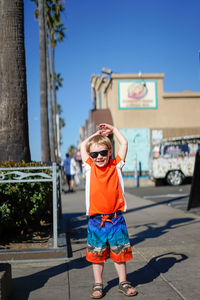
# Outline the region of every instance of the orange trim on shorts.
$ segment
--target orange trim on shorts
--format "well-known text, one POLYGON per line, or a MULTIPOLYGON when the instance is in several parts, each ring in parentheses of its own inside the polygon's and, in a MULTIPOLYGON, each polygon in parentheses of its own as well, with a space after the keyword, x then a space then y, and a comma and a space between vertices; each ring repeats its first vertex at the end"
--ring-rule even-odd
POLYGON ((109 254, 111 259, 115 262, 124 262, 132 259, 133 257, 131 248, 128 248, 123 250, 118 254, 115 253, 115 251, 114 253, 110 247, 110 252, 109 254))
POLYGON ((99 253, 101 252, 96 253, 92 251, 93 252, 89 252, 87 247, 86 252, 86 260, 93 263, 101 263, 106 261, 109 257, 115 262, 124 262, 132 259, 133 257, 131 247, 121 251, 121 252, 117 254, 115 252, 114 253, 110 247, 109 255, 107 249, 104 250, 106 251, 99 253))
POLYGON ((108 258, 108 252, 106 248, 105 251, 100 253, 100 251, 97 255, 95 252, 89 252, 87 247, 86 252, 86 260, 93 263, 100 263, 105 262, 108 258))

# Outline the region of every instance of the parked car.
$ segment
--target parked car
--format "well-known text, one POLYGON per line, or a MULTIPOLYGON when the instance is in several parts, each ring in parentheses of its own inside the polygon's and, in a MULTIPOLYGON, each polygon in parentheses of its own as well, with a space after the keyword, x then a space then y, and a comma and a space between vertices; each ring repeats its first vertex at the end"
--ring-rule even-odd
POLYGON ((177 186, 182 184, 185 178, 192 177, 193 175, 195 160, 195 156, 198 149, 200 149, 200 136, 188 136, 186 137, 180 137, 167 139, 163 140, 160 144, 154 145, 151 150, 150 156, 149 167, 149 175, 152 180, 156 182, 161 180, 165 180, 169 185, 177 186))

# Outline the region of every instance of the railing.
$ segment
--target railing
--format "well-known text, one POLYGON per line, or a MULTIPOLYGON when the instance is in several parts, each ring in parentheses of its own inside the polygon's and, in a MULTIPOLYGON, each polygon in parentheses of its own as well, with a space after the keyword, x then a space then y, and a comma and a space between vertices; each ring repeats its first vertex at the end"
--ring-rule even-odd
POLYGON ((57 248, 58 246, 58 215, 60 218, 62 213, 61 208, 61 171, 60 167, 56 163, 52 163, 52 166, 36 167, 27 167, 5 168, 0 168, 0 183, 10 183, 33 182, 52 182, 52 188, 53 208, 53 248, 57 248), (18 177, 13 177, 13 179, 6 179, 8 175, 15 175, 18 177), (47 174, 42 172, 44 170, 49 170, 51 174, 47 174), (41 172, 27 172, 28 170, 32 171, 41 170, 41 172), (31 177, 36 177, 34 176, 38 176, 41 178, 35 179, 31 179, 31 177), (22 172, 25 170, 26 172, 22 172))

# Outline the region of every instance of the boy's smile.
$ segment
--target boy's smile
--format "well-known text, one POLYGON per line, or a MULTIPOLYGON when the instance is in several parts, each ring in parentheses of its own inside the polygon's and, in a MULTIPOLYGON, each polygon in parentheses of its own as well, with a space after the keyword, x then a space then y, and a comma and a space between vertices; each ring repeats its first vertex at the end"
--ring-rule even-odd
POLYGON ((112 149, 108 149, 106 145, 92 144, 90 147, 90 153, 93 152, 102 152, 100 151, 108 150, 108 154, 105 156, 101 155, 101 153, 98 153, 98 156, 95 158, 93 158, 90 156, 93 162, 99 167, 103 167, 107 165, 109 161, 109 159, 112 153, 112 149))

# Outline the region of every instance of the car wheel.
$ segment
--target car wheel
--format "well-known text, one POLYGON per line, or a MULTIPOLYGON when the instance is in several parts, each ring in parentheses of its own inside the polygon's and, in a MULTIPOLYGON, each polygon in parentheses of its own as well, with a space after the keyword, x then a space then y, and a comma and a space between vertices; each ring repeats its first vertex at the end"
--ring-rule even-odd
POLYGON ((184 178, 183 174, 180 171, 176 170, 172 170, 174 171, 170 171, 167 175, 166 179, 168 184, 173 186, 177 186, 182 184, 184 178))

